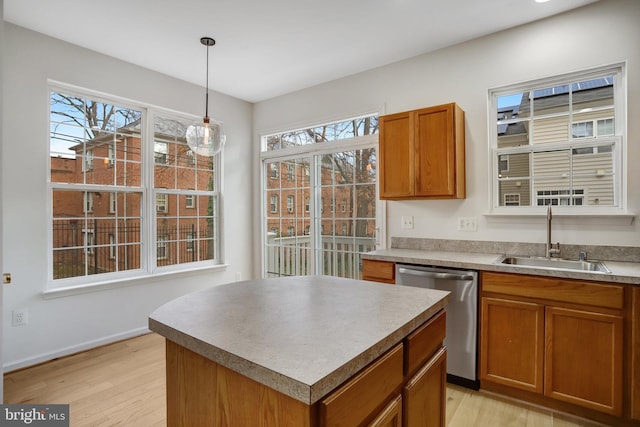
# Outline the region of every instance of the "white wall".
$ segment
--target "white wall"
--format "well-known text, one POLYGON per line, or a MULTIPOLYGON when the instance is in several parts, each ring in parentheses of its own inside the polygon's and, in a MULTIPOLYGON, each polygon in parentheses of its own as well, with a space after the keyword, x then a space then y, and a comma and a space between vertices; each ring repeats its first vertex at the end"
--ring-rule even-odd
POLYGON ((224 222, 227 269, 170 276, 127 283, 116 289, 46 300, 42 297, 47 275, 47 231, 46 192, 48 152, 48 102, 47 79, 52 79, 122 97, 193 114, 203 115, 203 88, 174 79, 4 22, 5 34, 4 79, 4 134, 1 163, 3 179, 4 269, 12 273, 14 283, 4 290, 4 367, 13 369, 145 331, 148 314, 163 303, 190 291, 235 280, 236 272, 249 279, 253 265, 246 255, 252 248, 251 227, 253 219, 250 180, 252 150, 251 146, 252 104, 213 92, 209 98, 218 119, 225 123, 227 135, 224 164, 234 166, 224 168, 224 222), (28 308, 28 326, 11 327, 10 314, 13 308, 28 308))
MULTIPOLYGON (((3 67, 4 45, 4 24, 3 13, 4 9, 3 4, 3 0, 0 0, 0 83, 0 100, 4 99, 3 86, 3 67)), ((2 374, 3 359, 2 355, 3 343, 3 332, 4 318, 3 299, 4 285, 0 284, 0 374, 2 374)), ((2 152, 3 130, 3 110, 2 102, 0 102, 0 159, 3 158, 2 152)), ((4 272, 3 268, 2 247, 2 224, 0 220, 0 273, 4 272)), ((0 212, 2 212, 2 165, 0 161, 0 212)), ((4 381, 0 385, 0 402, 4 402, 3 393, 3 389, 4 381)))
MULTIPOLYGON (((386 114, 455 101, 466 111, 467 199, 459 201, 401 201, 387 203, 387 236, 499 241, 544 242, 546 237, 543 216, 509 220, 485 216, 489 207, 487 104, 488 88, 560 74, 601 65, 627 61, 628 69, 628 209, 640 212, 640 169, 636 166, 640 155, 640 57, 638 46, 640 39, 640 0, 603 0, 577 10, 393 64, 256 104, 254 112, 254 128, 257 134, 304 124, 315 124, 331 117, 342 117, 376 108, 386 114), (457 230, 457 217, 478 217, 478 232, 463 232, 457 230), (400 215, 414 215, 415 230, 405 230, 400 228, 400 215)), ((636 246, 640 243, 640 224, 602 219, 560 218, 556 215, 553 222, 554 240, 566 243, 636 246)))

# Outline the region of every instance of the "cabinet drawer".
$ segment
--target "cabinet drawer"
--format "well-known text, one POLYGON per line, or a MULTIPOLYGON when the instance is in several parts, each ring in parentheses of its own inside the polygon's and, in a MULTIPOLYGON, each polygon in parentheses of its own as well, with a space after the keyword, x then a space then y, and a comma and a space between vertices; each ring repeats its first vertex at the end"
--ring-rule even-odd
POLYGON ((441 348, 446 334, 446 313, 443 309, 407 337, 405 343, 405 375, 411 375, 441 348))
POLYGON ((538 298, 553 301, 572 303, 620 310, 624 308, 624 286, 579 280, 503 273, 483 272, 481 282, 483 292, 487 292, 532 298, 538 298))
POLYGON ((321 426, 355 426, 372 421, 377 412, 381 411, 394 393, 398 393, 403 382, 403 345, 399 344, 331 394, 320 403, 321 426))
POLYGON ((395 263, 386 261, 372 260, 364 259, 362 262, 362 276, 363 280, 368 280, 395 284, 395 263))

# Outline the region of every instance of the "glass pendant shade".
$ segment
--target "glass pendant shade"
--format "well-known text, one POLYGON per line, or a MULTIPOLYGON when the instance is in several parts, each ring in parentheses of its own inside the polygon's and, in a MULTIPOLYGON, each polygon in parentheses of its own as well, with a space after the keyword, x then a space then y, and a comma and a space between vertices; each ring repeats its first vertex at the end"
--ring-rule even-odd
POLYGON ((221 123, 214 120, 210 120, 208 116, 201 121, 195 122, 188 127, 186 133, 186 137, 188 145, 192 151, 199 155, 206 156, 213 156, 217 154, 222 150, 226 141, 226 137, 221 123))
POLYGON ((194 153, 203 156, 213 156, 219 153, 223 148, 226 141, 226 137, 222 127, 222 123, 214 120, 210 120, 208 111, 209 97, 209 47, 215 45, 215 40, 209 37, 202 37, 200 40, 201 44, 207 47, 206 85, 205 100, 205 115, 202 121, 198 121, 187 127, 186 134, 187 144, 194 153))

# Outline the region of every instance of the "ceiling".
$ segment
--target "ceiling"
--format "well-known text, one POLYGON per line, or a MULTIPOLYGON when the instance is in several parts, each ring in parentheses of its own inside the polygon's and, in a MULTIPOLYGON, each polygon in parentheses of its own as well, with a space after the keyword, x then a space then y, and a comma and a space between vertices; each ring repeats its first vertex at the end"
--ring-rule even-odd
POLYGON ((579 7, 598 0, 553 0, 540 4, 530 0, 182 0, 56 0, 4 0, 5 21, 196 84, 205 85, 206 48, 198 42, 201 36, 212 36, 218 43, 210 49, 210 88, 247 101, 256 102, 377 67, 579 7))

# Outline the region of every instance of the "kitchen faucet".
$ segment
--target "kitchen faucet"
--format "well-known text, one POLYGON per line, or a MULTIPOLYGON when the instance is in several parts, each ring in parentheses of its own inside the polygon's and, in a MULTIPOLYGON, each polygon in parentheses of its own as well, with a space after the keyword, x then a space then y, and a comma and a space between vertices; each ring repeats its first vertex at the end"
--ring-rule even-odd
POLYGON ((551 233, 552 211, 551 206, 548 206, 547 213, 547 236, 546 243, 545 258, 551 258, 555 254, 560 254, 560 244, 556 242, 556 247, 554 248, 551 242, 551 233))

